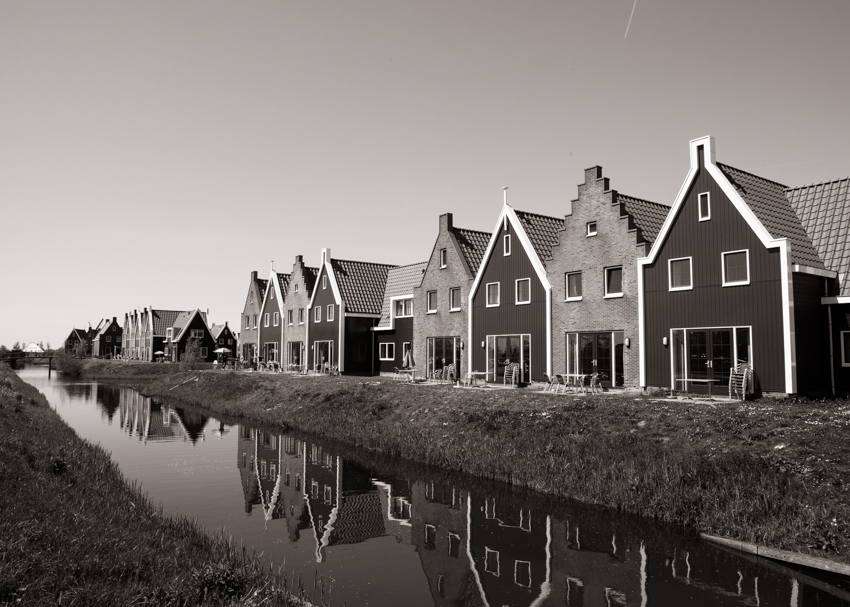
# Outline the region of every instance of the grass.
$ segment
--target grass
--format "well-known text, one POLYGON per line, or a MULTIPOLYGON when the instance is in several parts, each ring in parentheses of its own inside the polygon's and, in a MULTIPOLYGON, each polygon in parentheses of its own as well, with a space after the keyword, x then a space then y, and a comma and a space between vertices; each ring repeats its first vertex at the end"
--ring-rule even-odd
POLYGON ((211 604, 272 605, 303 605, 304 589, 280 570, 272 573, 257 559, 220 534, 209 535, 197 523, 182 517, 167 517, 147 500, 138 487, 127 484, 106 451, 79 438, 48 405, 42 394, 18 378, 6 365, 0 365, 0 427, 4 428, 0 448, 0 603, 27 605, 204 605, 211 604))
POLYGON ((374 451, 625 511, 696 530, 850 562, 848 487, 844 480, 850 469, 847 435, 850 422, 850 402, 767 398, 751 403, 699 403, 650 399, 634 393, 587 396, 566 396, 507 390, 461 390, 446 386, 413 386, 376 378, 329 377, 311 378, 220 371, 177 374, 140 385, 145 393, 197 405, 223 416, 243 417, 267 425, 291 427, 374 451), (175 386, 194 376, 199 380, 175 386))

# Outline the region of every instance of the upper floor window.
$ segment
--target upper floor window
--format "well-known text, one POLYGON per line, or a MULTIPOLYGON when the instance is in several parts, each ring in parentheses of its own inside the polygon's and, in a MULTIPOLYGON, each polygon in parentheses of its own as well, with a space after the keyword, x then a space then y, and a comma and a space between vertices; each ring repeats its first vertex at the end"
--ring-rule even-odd
POLYGON ((253 328, 257 328, 257 315, 253 315, 253 328))
POLYGON ((321 322, 321 306, 316 306, 314 309, 314 322, 321 322))
POLYGON ((201 329, 194 329, 190 330, 190 337, 194 339, 202 339, 204 336, 204 331, 201 329))
POLYGON ((622 266, 612 267, 604 269, 605 287, 605 293, 604 297, 623 297, 622 282, 622 266))
POLYGON ((273 325, 275 326, 279 326, 279 312, 274 312, 273 325))
POLYGON ((710 202, 710 197, 708 192, 698 194, 699 216, 699 221, 705 221, 709 220, 711 215, 710 202))
POLYGON ((491 307, 500 306, 500 283, 496 282, 497 283, 488 283, 486 286, 486 306, 491 307))
POLYGON ((426 296, 427 298, 427 313, 433 313, 437 311, 437 291, 428 291, 426 296))
POLYGON ((461 288, 450 288, 450 310, 453 311, 460 310, 462 305, 461 302, 461 288))
POLYGON ((287 324, 291 326, 293 323, 293 310, 288 310, 287 313, 287 324))
POLYGON ((246 329, 250 328, 250 318, 247 314, 245 317, 244 328, 246 329))
POLYGON ((526 304, 530 303, 530 278, 516 280, 515 285, 515 304, 526 304))
POLYGON ((745 285, 750 283, 749 272, 749 267, 748 250, 735 251, 722 253, 723 286, 730 286, 745 285))
POLYGON ((270 290, 270 299, 273 300, 274 300, 274 292, 275 292, 273 288, 271 289, 270 290))
POLYGON ((264 325, 265 327, 269 327, 270 321, 270 315, 269 313, 265 313, 264 318, 264 325))
MULTIPOLYGON (((167 340, 171 340, 173 337, 173 328, 167 328, 166 331, 166 338, 167 340)), ((246 319, 247 321, 247 316, 246 319)))
POLYGON ((673 259, 668 261, 668 274, 669 282, 668 286, 670 291, 683 290, 690 290, 693 288, 692 279, 692 257, 673 259))
POLYGON ((503 253, 505 257, 511 255, 511 234, 506 234, 503 239, 503 253))
POLYGON ((413 312, 413 300, 409 298, 410 299, 396 300, 395 303, 395 317, 407 317, 412 316, 413 312))
POLYGON ((582 272, 572 272, 565 275, 566 297, 566 301, 577 301, 582 299, 582 272))
POLYGON ((440 268, 445 268, 447 265, 447 251, 444 247, 443 249, 440 249, 439 256, 440 268))
POLYGON ((299 308, 298 313, 298 323, 303 325, 304 321, 304 310, 303 308, 299 308))
POLYGON ((322 289, 326 289, 327 283, 327 275, 323 275, 322 278, 322 289))
POLYGON ((597 235, 597 221, 593 221, 586 224, 586 236, 589 237, 597 235))
POLYGON ((333 321, 334 319, 334 313, 335 305, 331 304, 327 306, 327 321, 333 321))
POLYGON ((296 282, 296 284, 294 284, 294 292, 297 293, 299 292, 299 286, 296 282))

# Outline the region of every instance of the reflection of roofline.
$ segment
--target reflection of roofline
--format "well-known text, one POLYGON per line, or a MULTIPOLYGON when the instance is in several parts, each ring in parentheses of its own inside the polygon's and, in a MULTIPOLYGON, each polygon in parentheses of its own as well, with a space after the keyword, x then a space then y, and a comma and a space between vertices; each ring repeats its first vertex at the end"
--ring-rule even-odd
MULTIPOLYGON (((370 479, 373 484, 379 487, 386 489, 387 493, 387 514, 388 520, 393 521, 406 526, 412 526, 411 522, 407 519, 398 518, 393 515, 392 510, 392 484, 374 479, 370 479)), ((407 502, 411 509, 411 515, 412 517, 413 507, 411 502, 405 498, 398 498, 407 502)))

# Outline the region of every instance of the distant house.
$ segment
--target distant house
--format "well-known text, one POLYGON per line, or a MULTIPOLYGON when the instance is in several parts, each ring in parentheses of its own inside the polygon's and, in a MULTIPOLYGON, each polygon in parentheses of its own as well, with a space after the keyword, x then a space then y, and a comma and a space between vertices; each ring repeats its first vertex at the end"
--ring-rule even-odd
POLYGON ((24 348, 23 351, 26 354, 43 354, 44 350, 40 346, 34 342, 32 342, 24 348))
POLYGON ((166 328, 163 345, 165 356, 173 362, 181 361, 189 343, 194 341, 198 346, 201 361, 212 362, 217 357, 213 352, 216 348, 216 342, 207 323, 207 314, 199 309, 189 312, 180 312, 174 320, 171 327, 166 328))
POLYGON ((252 271, 245 303, 241 317, 238 354, 244 361, 253 361, 259 352, 258 339, 258 328, 260 309, 265 296, 268 280, 258 278, 257 271, 252 271))
POLYGON ((307 337, 307 311, 311 295, 313 291, 319 269, 305 266, 301 254, 295 258, 282 309, 283 335, 283 362, 286 368, 293 370, 303 370, 308 363, 306 351, 307 337))
POLYGON ((236 352, 237 344, 237 337, 231 330, 226 321, 224 324, 213 324, 210 330, 215 343, 215 350, 222 348, 227 348, 229 351, 229 356, 233 356, 236 352))
POLYGON ((376 373, 373 348, 373 327, 379 323, 388 271, 395 266, 374 263, 332 259, 330 249, 323 249, 321 265, 308 307, 307 350, 309 367, 313 369, 321 369, 326 363, 330 368, 337 367, 339 372, 358 375, 372 375, 376 373))
POLYGON ((92 352, 92 341, 95 335, 95 332, 90 326, 86 329, 80 329, 74 328, 64 342, 64 350, 66 354, 79 357, 90 357, 92 352))
POLYGON ((396 368, 406 366, 413 366, 412 356, 414 341, 414 288, 420 284, 427 262, 422 262, 414 264, 392 268, 388 270, 380 320, 373 329, 375 343, 374 347, 377 359, 376 366, 378 373, 393 373, 396 368))
POLYGON ((283 335, 281 318, 284 299, 288 288, 289 274, 276 273, 272 268, 259 313, 260 321, 258 332, 258 338, 259 352, 265 362, 281 362, 280 353, 283 335))
POLYGON ((92 341, 92 356, 99 358, 111 358, 121 353, 122 346, 123 330, 122 326, 117 322, 117 318, 113 317, 111 320, 105 319, 99 323, 99 329, 94 337, 92 341))
POLYGON ((184 311, 144 308, 141 312, 137 310, 125 314, 125 318, 122 338, 122 355, 127 358, 136 360, 151 361, 155 360, 156 352, 164 352, 166 341, 172 339, 168 334, 168 328, 173 328, 176 320, 184 311))

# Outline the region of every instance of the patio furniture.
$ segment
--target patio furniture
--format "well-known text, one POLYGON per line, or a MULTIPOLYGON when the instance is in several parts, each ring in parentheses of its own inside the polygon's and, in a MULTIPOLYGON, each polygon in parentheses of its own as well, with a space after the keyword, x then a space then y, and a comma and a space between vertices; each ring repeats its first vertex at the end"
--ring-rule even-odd
POLYGON ((518 386, 519 377, 519 373, 520 365, 517 363, 509 363, 505 368, 503 379, 503 384, 506 385, 509 383, 514 386, 518 386))
POLYGON ((556 375, 545 374, 547 379, 547 382, 542 392, 547 392, 551 390, 554 392, 558 384, 558 380, 556 375))
POLYGON ((729 384, 729 399, 733 398, 733 392, 736 398, 740 397, 740 400, 745 401, 747 393, 752 393, 752 370, 748 364, 739 364, 730 371, 729 384))
POLYGON ((455 368, 453 364, 449 364, 444 367, 442 371, 441 383, 445 380, 450 380, 453 384, 456 380, 455 368))
POLYGON ((482 381, 481 387, 486 387, 487 383, 488 372, 472 372, 468 372, 465 376, 464 384, 470 387, 479 387, 478 381, 482 381))
POLYGON ((572 387, 572 385, 569 376, 566 374, 556 374, 555 376, 556 384, 554 388, 555 393, 566 393, 568 389, 572 387))

